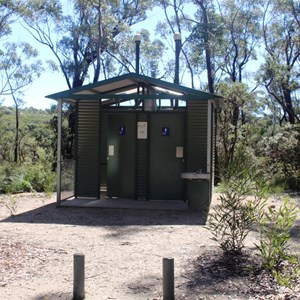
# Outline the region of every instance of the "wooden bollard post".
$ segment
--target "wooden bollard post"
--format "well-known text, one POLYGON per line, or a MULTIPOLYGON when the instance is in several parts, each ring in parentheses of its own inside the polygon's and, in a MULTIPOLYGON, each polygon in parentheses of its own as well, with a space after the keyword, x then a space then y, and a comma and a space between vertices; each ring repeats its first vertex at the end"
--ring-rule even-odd
POLYGON ((73 269, 73 300, 80 300, 85 299, 85 265, 84 254, 74 254, 73 269))
POLYGON ((173 300, 175 299, 174 286, 174 259, 172 258, 163 258, 163 300, 173 300))

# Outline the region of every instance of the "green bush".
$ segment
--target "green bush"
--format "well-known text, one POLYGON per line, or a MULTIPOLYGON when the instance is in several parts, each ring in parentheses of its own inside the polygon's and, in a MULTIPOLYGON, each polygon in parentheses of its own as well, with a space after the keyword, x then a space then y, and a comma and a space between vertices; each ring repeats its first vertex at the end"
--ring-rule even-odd
POLYGON ((300 273, 300 265, 299 258, 294 256, 290 257, 289 257, 287 262, 281 266, 280 270, 275 269, 273 270, 273 274, 277 281, 279 285, 287 287, 291 289, 293 289, 297 284, 300 273))
POLYGON ((261 168, 265 170, 265 174, 269 179, 270 186, 281 186, 286 190, 300 191, 300 158, 299 154, 300 148, 300 126, 288 124, 282 127, 277 127, 274 133, 270 136, 262 138, 260 142, 260 150, 263 154, 264 158, 262 159, 261 168))
POLYGON ((51 168, 49 165, 35 164, 27 167, 25 173, 25 178, 30 182, 34 190, 38 192, 44 192, 49 193, 54 191, 55 187, 55 173, 51 172, 51 168))
POLYGON ((265 181, 264 181, 252 160, 246 152, 243 147, 237 149, 236 154, 231 162, 225 165, 220 164, 220 172, 222 181, 221 188, 222 193, 220 197, 221 203, 213 208, 212 212, 209 219, 209 228, 214 237, 214 240, 218 241, 222 250, 227 254, 240 255, 244 246, 244 242, 249 232, 254 221, 253 215, 256 208, 266 195, 265 181), (248 199, 249 194, 254 195, 254 199, 250 201, 248 199))
POLYGON ((1 165, 0 172, 0 176, 1 180, 0 187, 1 192, 8 193, 12 193, 27 192, 33 190, 31 183, 27 179, 24 175, 24 172, 21 171, 21 167, 13 163, 4 163, 1 165))
POLYGON ((9 179, 9 183, 4 187, 4 191, 7 193, 11 194, 25 192, 29 192, 33 191, 33 188, 30 182, 25 178, 24 174, 18 174, 11 176, 9 179))
POLYGON ((12 163, 6 163, 0 167, 0 191, 7 193, 32 192, 32 191, 41 192, 52 193, 55 189, 55 174, 51 172, 51 168, 49 165, 39 164, 27 164, 19 165, 12 163))
POLYGON ((56 178, 55 173, 51 172, 47 172, 46 175, 44 182, 44 192, 45 192, 47 196, 49 196, 55 191, 56 183, 56 178))
POLYGON ((289 259, 288 251, 288 243, 290 239, 290 231, 297 216, 299 210, 291 200, 287 197, 283 198, 283 203, 277 210, 272 206, 266 206, 266 202, 259 206, 256 213, 256 219, 260 233, 259 244, 256 245, 263 260, 263 267, 268 270, 274 270, 278 269, 282 262, 289 259))
POLYGON ((244 246, 244 241, 248 234, 253 223, 252 211, 252 207, 239 194, 232 191, 227 191, 222 195, 220 197, 221 203, 214 208, 212 213, 210 217, 210 230, 214 237, 214 240, 218 241, 222 250, 223 250, 225 254, 237 255, 241 254, 241 252, 244 246))

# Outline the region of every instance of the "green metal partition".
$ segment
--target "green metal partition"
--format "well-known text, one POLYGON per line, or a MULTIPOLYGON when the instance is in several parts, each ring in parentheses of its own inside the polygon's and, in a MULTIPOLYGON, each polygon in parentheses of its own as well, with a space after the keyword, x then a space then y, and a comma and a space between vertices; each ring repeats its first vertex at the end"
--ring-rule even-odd
POLYGON ((186 132, 187 136, 187 143, 186 154, 187 158, 186 163, 186 171, 191 172, 200 171, 204 173, 207 172, 207 147, 208 139, 207 141, 208 129, 208 106, 207 102, 195 100, 187 101, 187 128, 186 132))
POLYGON ((78 111, 77 147, 76 182, 76 197, 83 197, 100 198, 100 159, 99 155, 100 151, 100 101, 89 101, 83 100, 78 102, 78 111))

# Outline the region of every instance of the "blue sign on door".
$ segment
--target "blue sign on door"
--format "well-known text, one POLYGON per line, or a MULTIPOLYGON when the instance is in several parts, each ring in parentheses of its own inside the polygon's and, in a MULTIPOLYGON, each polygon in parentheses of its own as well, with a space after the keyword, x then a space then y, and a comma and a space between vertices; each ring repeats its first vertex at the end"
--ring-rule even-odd
POLYGON ((170 128, 168 127, 163 127, 162 126, 161 131, 162 136, 169 136, 170 134, 170 128))
POLYGON ((119 135, 125 135, 126 133, 126 127, 124 126, 120 126, 119 129, 119 135))

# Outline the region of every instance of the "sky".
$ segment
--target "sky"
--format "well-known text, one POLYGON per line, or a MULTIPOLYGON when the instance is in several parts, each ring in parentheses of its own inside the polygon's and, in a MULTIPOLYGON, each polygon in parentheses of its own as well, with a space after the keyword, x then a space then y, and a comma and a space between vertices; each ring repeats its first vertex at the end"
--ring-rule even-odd
MULTIPOLYGON (((54 72, 50 70, 45 70, 38 79, 37 79, 23 91, 23 95, 24 107, 33 107, 39 109, 45 109, 50 108, 51 105, 56 103, 56 101, 46 98, 44 96, 63 91, 68 89, 66 81, 63 75, 59 72, 54 72)), ((13 27, 13 32, 11 37, 10 35, 9 41, 20 42, 24 41, 28 42, 39 51, 39 57, 42 61, 46 61, 47 59, 51 59, 56 62, 55 58, 51 52, 46 46, 42 45, 35 41, 25 29, 20 26, 17 22, 13 27)), ((8 106, 13 106, 14 104, 12 97, 8 96, 7 95, 1 105, 8 106)), ((156 14, 150 11, 150 22, 148 21, 154 27, 153 17, 157 20, 156 14)), ((63 0, 64 9, 70 10, 70 1, 66 0, 63 0)), ((144 23, 140 27, 146 27, 144 23)), ((0 101, 4 98, 0 97, 0 101)), ((147 27, 149 30, 149 23, 147 27)), ((139 30, 136 28, 136 32, 139 30)), ((46 64, 43 66, 46 68, 46 64)))
MULTIPOLYGON (((33 107, 39 109, 45 109, 50 108, 51 104, 55 104, 56 101, 46 98, 45 96, 68 89, 66 82, 62 74, 58 72, 54 72, 46 69, 48 67, 44 64, 45 71, 42 72, 41 76, 37 79, 31 84, 23 90, 23 95, 22 99, 24 102, 24 107, 33 107)), ((12 34, 5 42, 11 41, 16 42, 29 42, 32 46, 38 50, 39 54, 39 59, 43 62, 50 59, 55 60, 54 56, 51 52, 46 46, 42 45, 34 40, 32 36, 17 22, 12 25, 12 34)), ((13 106, 14 104, 12 97, 8 97, 10 96, 4 98, 2 105, 7 106, 13 106)), ((69 7, 68 0, 63 0, 65 9, 69 7)), ((4 97, 0 97, 1 101, 4 97)))
MULTIPOLYGON (((67 85, 63 76, 58 72, 54 72, 45 70, 38 79, 37 79, 23 90, 23 95, 24 107, 34 107, 38 109, 43 109, 50 108, 51 104, 56 103, 53 100, 45 98, 45 96, 51 94, 64 90, 68 89, 67 85)), ((43 48, 46 48, 42 45, 38 45, 38 47, 35 46, 38 50, 40 54, 40 58, 43 62, 47 56, 49 57, 47 53, 43 48)), ((8 95, 2 103, 2 105, 7 106, 13 106, 14 104, 12 98, 8 95)), ((0 99, 4 98, 2 96, 0 99)), ((14 36, 17 38, 17 35, 14 36)))

